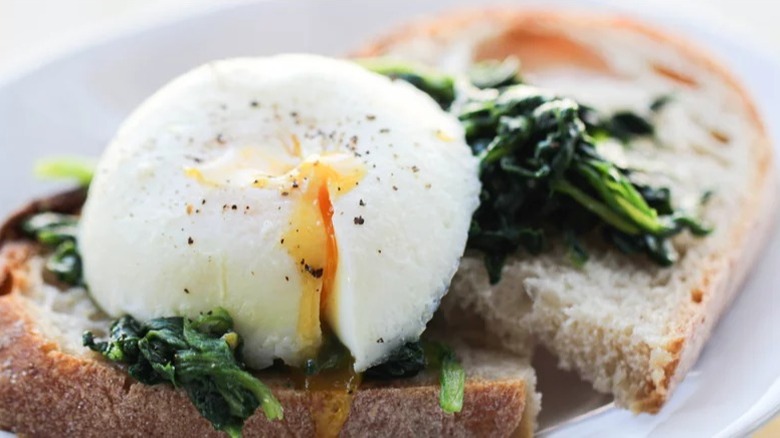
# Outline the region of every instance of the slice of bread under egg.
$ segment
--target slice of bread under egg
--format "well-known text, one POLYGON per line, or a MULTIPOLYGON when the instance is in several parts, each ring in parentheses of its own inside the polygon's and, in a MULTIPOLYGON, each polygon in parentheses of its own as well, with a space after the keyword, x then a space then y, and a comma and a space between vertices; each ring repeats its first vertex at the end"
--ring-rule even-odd
POLYGON ((570 262, 563 247, 555 246, 542 256, 516 255, 504 268, 502 282, 490 287, 479 255, 466 255, 440 312, 453 324, 465 313, 481 320, 489 335, 484 339, 513 351, 527 351, 534 338, 558 357, 560 367, 576 371, 599 391, 614 394, 617 405, 639 412, 657 412, 697 359, 716 322, 734 298, 767 239, 777 205, 775 170, 769 138, 755 107, 745 91, 726 70, 695 47, 626 18, 568 13, 500 10, 471 11, 406 25, 354 54, 359 57, 385 56, 431 65, 450 72, 464 72, 475 61, 518 57, 524 80, 605 111, 630 110, 646 115, 652 99, 671 95, 671 100, 654 118, 657 138, 612 148, 613 160, 641 170, 648 184, 670 187, 674 202, 695 204, 707 190, 714 194, 701 213, 716 231, 700 240, 684 233, 672 241, 681 259, 671 268, 662 268, 640 257, 630 257, 600 245, 599 238, 589 243, 590 260, 580 270, 570 262))
MULTIPOLYGON (((17 227, 22 217, 40 211, 77 212, 83 202, 85 193, 77 191, 34 202, 13 216, 0 231, 0 430, 8 430, 24 436, 220 436, 192 405, 184 391, 165 385, 149 386, 136 382, 117 366, 110 364, 81 345, 81 335, 86 330, 105 332, 110 321, 91 301, 83 288, 59 289, 44 282, 42 247, 21 238, 17 227)), ((457 340, 444 338, 456 351, 467 373, 463 411, 453 415, 446 414, 440 409, 438 374, 433 370, 412 378, 386 382, 364 382, 355 394, 340 436, 531 436, 539 406, 539 396, 534 392, 535 376, 525 356, 493 350, 468 347, 457 340)), ((283 421, 268 421, 260 410, 245 423, 243 436, 327 436, 332 421, 326 409, 334 400, 347 395, 345 390, 308 392, 297 388, 290 376, 261 371, 258 376, 270 387, 285 409, 283 421)))

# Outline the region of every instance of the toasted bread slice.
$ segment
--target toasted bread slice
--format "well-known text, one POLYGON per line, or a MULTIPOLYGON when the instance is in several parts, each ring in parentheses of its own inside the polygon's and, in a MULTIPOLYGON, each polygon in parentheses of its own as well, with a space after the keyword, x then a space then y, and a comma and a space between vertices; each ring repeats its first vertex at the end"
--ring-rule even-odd
MULTIPOLYGON (((147 386, 136 382, 124 371, 81 346, 81 335, 84 330, 105 332, 109 320, 92 304, 84 288, 74 288, 63 291, 43 282, 43 249, 34 243, 19 239, 18 222, 27 215, 44 210, 71 212, 78 209, 85 196, 81 190, 30 203, 0 229, 0 430, 8 430, 27 436, 220 436, 191 404, 184 392, 167 385, 147 386)), ((456 351, 467 372, 463 412, 452 415, 444 414, 438 404, 438 377, 432 370, 414 378, 389 382, 365 382, 353 397, 349 414, 339 436, 531 436, 539 406, 539 396, 534 392, 535 378, 527 357, 457 345, 456 351)), ((269 422, 260 410, 246 422, 244 436, 304 436, 327 435, 322 426, 336 416, 329 416, 325 408, 334 397, 347 397, 344 391, 305 391, 296 388, 290 376, 263 372, 258 375, 273 391, 284 407, 284 421, 269 422)))
POLYGON ((768 234, 776 204, 776 184, 771 145, 755 107, 738 82, 716 62, 689 44, 626 18, 534 11, 494 10, 463 12, 405 26, 359 51, 356 56, 386 56, 425 63, 450 71, 464 71, 477 60, 519 57, 526 82, 543 86, 607 112, 624 109, 650 114, 648 105, 655 98, 670 94, 670 102, 653 116, 657 132, 655 141, 637 141, 625 148, 615 144, 611 151, 614 159, 639 170, 648 183, 671 188, 676 203, 694 208, 704 192, 711 191, 713 195, 700 214, 716 228, 713 234, 701 239, 682 234, 672 242, 681 258, 672 268, 661 268, 640 257, 627 256, 602 246, 598 237, 588 244, 591 258, 581 270, 569 263, 564 250, 556 245, 539 258, 518 254, 505 268, 502 282, 491 287, 477 258, 466 257, 443 307, 445 316, 465 311, 477 314, 499 344, 518 351, 527 350, 531 333, 559 358, 561 368, 576 370, 599 391, 614 393, 617 404, 636 411, 657 412, 695 362, 716 321, 734 298, 768 234))

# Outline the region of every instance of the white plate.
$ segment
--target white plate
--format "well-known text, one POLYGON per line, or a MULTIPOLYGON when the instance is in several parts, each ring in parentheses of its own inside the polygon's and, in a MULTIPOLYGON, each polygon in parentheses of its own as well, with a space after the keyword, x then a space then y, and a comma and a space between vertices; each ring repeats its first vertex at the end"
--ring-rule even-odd
MULTIPOLYGON (((0 78, 0 205, 0 216, 34 195, 52 190, 55 186, 34 181, 29 172, 36 157, 59 153, 98 155, 124 116, 137 104, 167 80, 206 60, 243 55, 258 55, 294 51, 341 55, 374 35, 414 16, 472 2, 466 0, 450 1, 383 0, 377 1, 269 1, 237 5, 200 13, 136 31, 82 49, 12 77, 0 78)), ((659 415, 634 415, 610 408, 548 435, 557 437, 570 436, 737 436, 746 435, 780 409, 780 321, 776 291, 780 282, 780 232, 775 234, 739 299, 720 323, 699 361, 659 415)), ((758 101, 776 144, 780 144, 780 89, 775 78, 780 77, 780 68, 759 53, 719 33, 719 29, 643 7, 643 18, 686 35, 713 50, 741 77, 758 101)), ((575 6, 592 10, 615 8, 595 1, 577 1, 575 6)), ((543 419, 558 409, 551 396, 543 419)), ((577 394, 584 401, 592 395, 580 385, 577 394)), ((570 6, 572 1, 542 2, 570 6)))

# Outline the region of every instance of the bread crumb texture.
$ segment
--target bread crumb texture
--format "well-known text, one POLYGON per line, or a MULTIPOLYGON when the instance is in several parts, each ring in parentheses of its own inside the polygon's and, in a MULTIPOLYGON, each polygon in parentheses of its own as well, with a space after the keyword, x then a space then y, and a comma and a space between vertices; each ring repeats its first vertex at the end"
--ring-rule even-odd
MULTIPOLYGON (((24 436, 56 437, 63 436, 220 436, 189 402, 186 394, 167 385, 147 386, 136 382, 123 371, 80 345, 83 330, 105 333, 110 320, 89 300, 85 290, 77 288, 63 291, 44 283, 41 275, 44 259, 37 254, 38 248, 28 243, 9 243, 0 248, 0 284, 9 277, 15 286, 0 298, 0 430, 9 430, 24 436)), ((443 414, 438 403, 438 377, 434 371, 400 382, 366 382, 357 393, 341 436, 514 436, 531 436, 540 398, 534 391, 535 377, 526 359, 512 354, 476 349, 459 343, 456 350, 468 374, 463 412, 453 415, 443 414)), ((259 376, 273 391, 285 408, 284 421, 268 422, 260 410, 245 424, 245 436, 315 436, 314 412, 326 405, 327 391, 307 393, 296 389, 289 377, 265 372, 259 376)))
POLYGON ((492 334, 491 341, 517 352, 528 351, 535 338, 558 356, 562 368, 576 370, 599 391, 614 393, 618 405, 637 411, 656 412, 695 361, 710 330, 734 295, 757 253, 769 226, 775 202, 771 146, 755 108, 737 81, 698 49, 625 18, 556 13, 498 10, 457 14, 438 20, 411 25, 365 48, 358 56, 384 55, 421 62, 454 72, 465 71, 475 60, 516 56, 520 59, 525 80, 607 112, 626 110, 648 115, 650 102, 661 96, 672 95, 671 102, 653 117, 657 128, 656 138, 637 140, 626 147, 610 141, 599 146, 601 152, 620 164, 637 170, 634 176, 649 184, 671 188, 675 205, 702 217, 716 228, 713 234, 701 240, 684 233, 672 241, 681 258, 672 268, 661 268, 647 261, 602 248, 599 237, 586 242, 591 258, 581 270, 569 263, 564 248, 554 245, 548 253, 537 257, 520 254, 505 266, 502 283, 490 286, 478 255, 466 255, 443 305, 445 319, 451 322, 470 312, 492 334), (714 195, 700 211, 701 195, 709 191, 714 195))

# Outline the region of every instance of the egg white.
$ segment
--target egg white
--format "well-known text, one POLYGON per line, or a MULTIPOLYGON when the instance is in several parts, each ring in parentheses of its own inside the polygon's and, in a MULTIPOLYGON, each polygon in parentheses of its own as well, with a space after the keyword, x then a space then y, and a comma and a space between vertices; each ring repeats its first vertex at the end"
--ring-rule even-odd
POLYGON ((250 367, 263 368, 277 358, 295 366, 314 352, 322 339, 299 333, 305 274, 283 242, 301 199, 272 185, 257 186, 258 178, 281 175, 295 170, 303 161, 325 154, 349 154, 363 171, 359 183, 348 189, 330 186, 339 262, 331 292, 323 306, 322 319, 352 352, 358 372, 380 361, 404 342, 419 337, 451 280, 464 249, 471 215, 478 204, 477 164, 464 141, 462 127, 427 96, 407 84, 382 77, 349 62, 308 55, 284 55, 266 58, 238 58, 210 63, 181 76, 153 95, 126 120, 102 157, 83 210, 79 238, 86 281, 96 302, 111 315, 130 314, 141 319, 175 314, 189 316, 221 306, 230 311, 245 342, 244 354, 250 367), (290 153, 293 142, 299 143, 300 154, 290 153))

